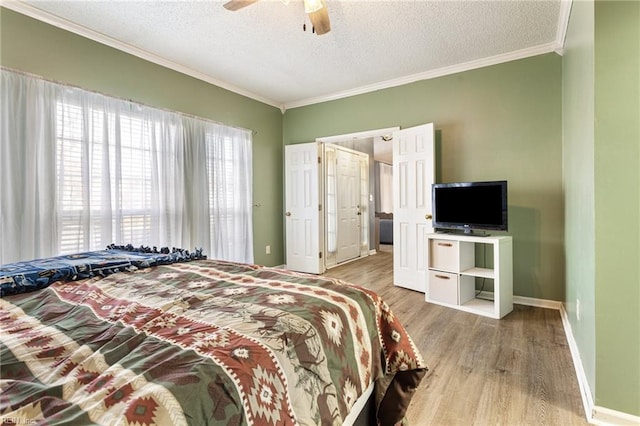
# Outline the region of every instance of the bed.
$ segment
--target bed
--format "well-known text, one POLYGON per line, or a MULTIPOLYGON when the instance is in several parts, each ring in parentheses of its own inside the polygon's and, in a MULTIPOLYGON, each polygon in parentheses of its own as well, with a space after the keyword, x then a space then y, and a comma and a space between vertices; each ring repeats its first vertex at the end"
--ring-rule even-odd
POLYGON ((411 397, 428 369, 413 342, 387 304, 371 290, 338 280, 254 265, 205 259, 199 252, 142 250, 112 246, 106 250, 0 266, 0 417, 6 423, 25 424, 47 419, 46 424, 207 425, 318 425, 351 423, 369 390, 377 424, 390 425, 402 422, 411 397))

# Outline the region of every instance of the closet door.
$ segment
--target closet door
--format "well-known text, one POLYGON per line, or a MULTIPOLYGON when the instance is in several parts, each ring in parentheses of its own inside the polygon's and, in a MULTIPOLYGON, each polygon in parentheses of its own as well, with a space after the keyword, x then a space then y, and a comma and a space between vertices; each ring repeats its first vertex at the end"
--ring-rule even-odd
POLYGON ((361 175, 360 156, 342 149, 336 150, 337 172, 337 242, 338 242, 336 259, 338 263, 360 257, 361 245, 361 224, 362 220, 361 203, 361 175))
POLYGON ((432 123, 394 132, 393 143, 394 219, 394 285, 422 292, 426 291, 427 258, 428 256, 426 235, 433 232, 431 220, 431 186, 434 182, 434 127, 432 123))
POLYGON ((312 143, 285 146, 285 217, 286 239, 286 260, 288 269, 296 271, 318 274, 324 272, 323 262, 321 256, 321 236, 323 232, 319 197, 320 187, 320 160, 318 143, 312 143))

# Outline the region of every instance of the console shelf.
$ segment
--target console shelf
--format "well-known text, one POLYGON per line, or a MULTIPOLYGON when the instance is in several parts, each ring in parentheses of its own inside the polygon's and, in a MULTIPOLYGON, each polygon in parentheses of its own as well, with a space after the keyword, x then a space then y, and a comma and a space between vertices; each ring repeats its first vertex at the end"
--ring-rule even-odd
POLYGON ((436 233, 427 235, 428 239, 426 301, 497 319, 502 318, 513 310, 512 255, 512 238, 508 236, 486 236, 486 237, 436 233), (492 291, 483 290, 487 283, 494 286, 492 291), (476 281, 482 282, 481 288, 477 290, 476 281), (488 296, 492 296, 494 300, 486 300, 488 296))
POLYGON ((481 277, 485 278, 494 279, 494 271, 495 270, 486 268, 475 267, 460 272, 461 275, 465 275, 477 277, 481 277))

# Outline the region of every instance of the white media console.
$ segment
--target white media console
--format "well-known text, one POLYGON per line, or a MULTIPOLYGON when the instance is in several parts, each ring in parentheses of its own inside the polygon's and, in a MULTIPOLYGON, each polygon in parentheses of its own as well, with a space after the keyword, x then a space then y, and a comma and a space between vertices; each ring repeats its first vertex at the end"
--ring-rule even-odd
POLYGON ((512 241, 511 236, 480 236, 437 233, 427 235, 428 245, 426 301, 497 319, 502 318, 513 310, 513 286, 512 241), (493 287, 489 291, 481 289, 483 281, 486 287, 493 287))

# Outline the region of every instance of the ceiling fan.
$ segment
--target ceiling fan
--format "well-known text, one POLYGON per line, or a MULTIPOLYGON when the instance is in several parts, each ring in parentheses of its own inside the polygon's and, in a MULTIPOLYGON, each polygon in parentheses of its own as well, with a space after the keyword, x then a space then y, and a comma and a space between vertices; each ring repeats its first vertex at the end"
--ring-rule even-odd
MULTIPOLYGON (((305 11, 308 15, 310 19, 316 34, 320 35, 328 33, 331 30, 328 12, 325 0, 304 0, 305 11)), ((259 0, 230 0, 223 5, 224 8, 231 11, 236 11, 257 2, 259 0)), ((289 0, 282 0, 285 4, 289 4, 289 0)))

